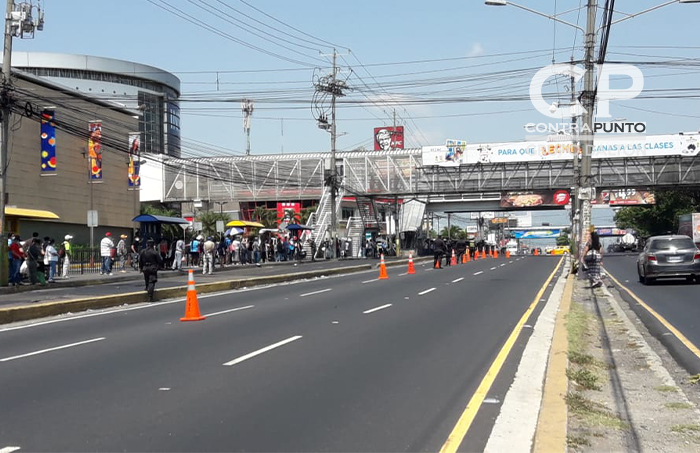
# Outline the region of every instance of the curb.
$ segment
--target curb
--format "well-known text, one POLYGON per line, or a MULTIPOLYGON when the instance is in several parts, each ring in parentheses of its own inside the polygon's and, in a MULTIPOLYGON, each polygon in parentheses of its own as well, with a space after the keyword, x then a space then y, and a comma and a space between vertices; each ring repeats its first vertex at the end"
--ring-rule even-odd
POLYGON ((568 364, 568 336, 566 328, 566 323, 573 295, 574 275, 568 274, 559 310, 557 315, 544 385, 542 403, 535 433, 534 453, 558 451, 563 452, 567 450, 566 434, 567 430, 567 407, 564 399, 568 390, 568 379, 565 374, 568 364))
MULTIPOLYGON (((4 324, 93 309, 99 309, 128 304, 143 303, 149 301, 146 291, 140 291, 115 295, 94 297, 55 302, 50 302, 21 306, 0 309, 0 324, 4 324)), ((282 274, 274 276, 254 277, 201 284, 197 286, 197 294, 202 294, 263 285, 323 276, 360 272, 373 269, 369 263, 364 265, 312 271, 291 274, 282 274)), ((158 289, 155 292, 155 300, 161 300, 181 297, 185 297, 187 292, 187 285, 178 287, 158 289)))

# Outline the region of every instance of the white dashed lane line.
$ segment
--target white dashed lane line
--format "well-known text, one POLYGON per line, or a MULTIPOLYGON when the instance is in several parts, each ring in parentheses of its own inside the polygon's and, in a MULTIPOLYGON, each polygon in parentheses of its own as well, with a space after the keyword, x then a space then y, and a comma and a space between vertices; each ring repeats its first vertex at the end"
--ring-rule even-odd
POLYGON ((314 295, 327 292, 333 290, 330 288, 322 290, 302 294, 298 297, 304 297, 312 295, 314 295))
POLYGON ((480 271, 473 274, 474 276, 479 275, 483 273, 483 271, 480 271))
POLYGON ((493 267, 489 269, 492 270, 492 271, 497 269, 495 268, 497 267, 493 267))
POLYGON ((504 263, 499 266, 502 267, 503 267, 507 264, 504 263))
POLYGON ((15 356, 0 359, 0 362, 4 362, 27 357, 45 353, 68 348, 81 345, 95 342, 105 340, 105 337, 97 338, 83 341, 46 349, 37 351, 15 356))
POLYGON ((392 304, 386 304, 363 312, 363 314, 368 314, 381 310, 388 308, 392 306, 392 304))
POLYGON ((364 284, 372 282, 378 281, 378 278, 374 278, 376 279, 367 280, 362 282, 362 284, 364 284))
POLYGON ((232 309, 222 311, 203 315, 206 317, 211 317, 219 315, 228 313, 247 309, 254 308, 253 304, 248 306, 240 307, 232 309))
POLYGON ((418 293, 418 295, 424 295, 431 292, 435 290, 437 288, 431 288, 422 292, 418 293))
POLYGON ((0 449, 0 453, 11 453, 15 451, 20 450, 20 447, 16 446, 9 446, 1 448, 0 449))
POLYGON ((464 278, 462 277, 457 279, 456 279, 452 281, 452 283, 456 283, 463 280, 464 278))
POLYGON ((242 362, 251 358, 287 344, 302 338, 303 336, 297 335, 273 344, 250 353, 230 361, 223 364, 223 366, 231 366, 242 362))

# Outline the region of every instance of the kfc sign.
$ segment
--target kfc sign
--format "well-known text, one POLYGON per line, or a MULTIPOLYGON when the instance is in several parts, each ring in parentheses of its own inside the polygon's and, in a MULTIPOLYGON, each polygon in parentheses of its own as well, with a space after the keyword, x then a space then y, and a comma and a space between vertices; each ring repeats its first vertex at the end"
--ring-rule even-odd
POLYGON ((403 126, 398 126, 394 127, 384 127, 374 128, 374 150, 382 150, 386 151, 394 149, 404 149, 404 130, 403 126))

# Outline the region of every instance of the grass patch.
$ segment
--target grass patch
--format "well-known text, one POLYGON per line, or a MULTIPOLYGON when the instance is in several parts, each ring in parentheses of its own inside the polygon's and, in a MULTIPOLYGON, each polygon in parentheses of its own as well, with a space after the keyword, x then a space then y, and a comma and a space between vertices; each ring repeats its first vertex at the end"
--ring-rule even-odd
POLYGON ((611 412, 603 405, 590 400, 584 397, 579 393, 573 393, 569 392, 565 398, 569 410, 590 427, 605 427, 620 430, 624 430, 628 429, 628 424, 623 421, 617 416, 611 412))
POLYGON ((696 384, 700 383, 700 374, 695 374, 697 375, 690 376, 688 379, 688 383, 693 385, 696 384))
POLYGON ((566 324, 567 328, 569 348, 570 354, 585 354, 586 344, 587 346, 588 327, 592 316, 587 313, 582 305, 572 301, 566 324))
POLYGON ((587 390, 595 390, 599 391, 602 389, 598 382, 599 377, 587 369, 579 369, 577 370, 567 369, 566 374, 569 380, 573 381, 580 387, 587 390))
POLYGON ((700 432, 700 425, 696 424, 677 424, 679 425, 674 425, 671 429, 672 432, 684 433, 693 432, 700 432))
POLYGON ((654 387, 654 390, 661 392, 677 392, 678 390, 678 388, 673 386, 669 386, 663 385, 664 386, 660 386, 654 387))
POLYGON ((669 409, 692 409, 693 407, 691 404, 687 403, 672 402, 670 403, 666 403, 664 406, 669 409))
POLYGON ((581 365, 586 365, 593 364, 596 360, 590 355, 575 351, 568 352, 569 361, 576 364, 581 365))
POLYGON ((591 444, 587 437, 583 436, 575 435, 567 435, 567 447, 571 448, 575 448, 583 446, 591 446, 591 444))

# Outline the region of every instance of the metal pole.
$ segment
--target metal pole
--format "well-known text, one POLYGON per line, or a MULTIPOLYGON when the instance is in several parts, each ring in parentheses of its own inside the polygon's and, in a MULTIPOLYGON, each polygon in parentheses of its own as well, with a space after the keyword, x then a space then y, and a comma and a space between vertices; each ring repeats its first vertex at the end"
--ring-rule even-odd
MULTIPOLYGON (((91 179, 91 173, 90 156, 88 152, 87 157, 87 181, 89 185, 89 209, 91 212, 94 210, 93 199, 93 183, 91 179)), ((94 230, 93 221, 90 224, 90 249, 92 250, 94 246, 94 230)))
POLYGON ((334 48, 333 57, 333 75, 331 84, 332 88, 331 107, 331 160, 330 164, 331 168, 331 250, 331 257, 336 259, 337 217, 336 209, 337 203, 337 182, 336 147, 336 91, 335 86, 337 71, 336 60, 337 54, 334 48))
POLYGON ((585 52, 585 68, 583 102, 584 111, 583 118, 583 136, 581 143, 583 154, 581 162, 581 187, 586 194, 582 199, 582 205, 580 215, 580 227, 577 247, 580 251, 587 231, 591 222, 591 195, 592 181, 591 158, 594 142, 593 132, 594 114, 594 53, 596 34, 596 12, 597 4, 596 0, 587 0, 587 18, 585 52))
POLYGON ((7 286, 9 281, 8 254, 8 245, 5 237, 6 229, 6 217, 5 213, 7 185, 7 157, 9 149, 10 116, 9 93, 11 82, 11 62, 12 44, 11 13, 14 8, 14 0, 7 0, 6 9, 3 62, 2 71, 3 75, 1 100, 2 104, 2 134, 0 148, 0 233, 4 237, 0 237, 0 285, 7 286))
MULTIPOLYGON (((579 147, 575 135, 577 132, 577 119, 575 113, 572 113, 571 124, 571 128, 573 152, 573 174, 574 190, 571 199, 571 230, 570 241, 574 242, 573 253, 574 262, 578 261, 579 252, 577 245, 578 229, 576 223, 577 219, 576 214, 579 209, 579 197, 580 181, 578 173, 579 169, 579 155, 578 151, 579 147)), ((576 103, 576 81, 572 70, 570 81, 571 102, 572 108, 576 103)), ((573 69, 573 55, 570 61, 573 69)))

